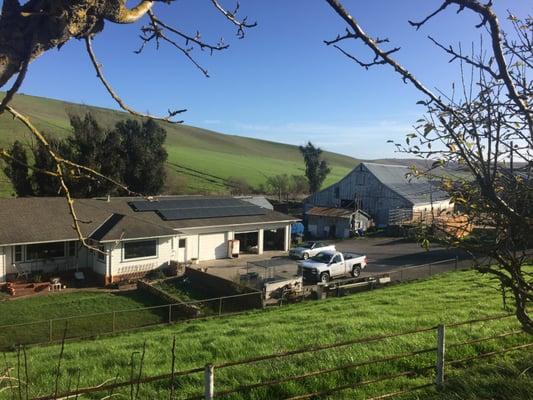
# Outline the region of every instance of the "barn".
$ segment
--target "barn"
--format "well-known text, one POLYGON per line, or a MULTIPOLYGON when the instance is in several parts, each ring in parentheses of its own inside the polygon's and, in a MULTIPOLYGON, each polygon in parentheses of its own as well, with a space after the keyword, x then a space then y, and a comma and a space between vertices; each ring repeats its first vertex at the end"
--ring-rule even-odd
POLYGON ((313 208, 319 207, 362 210, 369 215, 377 227, 383 227, 396 224, 398 220, 412 219, 415 214, 453 209, 453 205, 446 193, 439 189, 435 183, 425 178, 411 178, 407 175, 411 170, 405 166, 363 162, 338 182, 308 197, 305 202, 306 217, 313 208))

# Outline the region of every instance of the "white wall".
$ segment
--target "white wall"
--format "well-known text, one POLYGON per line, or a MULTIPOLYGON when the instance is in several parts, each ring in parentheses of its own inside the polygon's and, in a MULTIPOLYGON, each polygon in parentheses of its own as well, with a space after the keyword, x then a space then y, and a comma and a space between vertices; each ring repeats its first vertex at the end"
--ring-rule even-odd
MULTIPOLYGON (((116 276, 149 271, 169 264, 174 258, 175 253, 172 248, 173 238, 157 238, 157 256, 139 259, 125 260, 123 255, 124 249, 124 241, 115 246, 114 244, 106 244, 107 258, 107 271, 106 275, 116 276)), ((95 256, 95 272, 98 267, 98 273, 103 270, 101 263, 97 261, 95 256)), ((177 246, 177 242, 173 245, 177 246)))
POLYGON ((5 265, 6 265, 5 258, 6 258, 5 253, 6 247, 0 247, 0 282, 5 282, 6 278, 6 274, 5 265))

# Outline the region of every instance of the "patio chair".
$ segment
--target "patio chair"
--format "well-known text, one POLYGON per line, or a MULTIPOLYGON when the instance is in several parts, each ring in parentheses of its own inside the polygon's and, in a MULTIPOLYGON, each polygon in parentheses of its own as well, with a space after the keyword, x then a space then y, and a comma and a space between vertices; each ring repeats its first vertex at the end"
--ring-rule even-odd
POLYGON ((17 273, 17 275, 16 279, 22 278, 26 280, 28 280, 29 279, 30 271, 25 270, 22 265, 21 265, 14 263, 12 264, 17 273))

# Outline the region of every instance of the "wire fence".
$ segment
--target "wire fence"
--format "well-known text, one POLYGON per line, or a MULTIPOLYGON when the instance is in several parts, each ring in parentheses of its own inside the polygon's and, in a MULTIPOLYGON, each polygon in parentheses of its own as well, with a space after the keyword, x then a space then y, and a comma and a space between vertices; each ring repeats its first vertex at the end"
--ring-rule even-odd
POLYGON ((207 364, 203 366, 180 371, 174 371, 174 357, 171 373, 152 376, 138 376, 137 378, 37 397, 33 400, 52 400, 96 393, 114 393, 120 389, 165 381, 174 394, 170 398, 192 400, 223 398, 276 398, 290 400, 314 399, 341 393, 351 398, 370 387, 375 388, 367 399, 384 399, 419 390, 442 386, 445 382, 447 374, 467 363, 511 352, 530 351, 533 347, 530 336, 520 329, 509 330, 510 320, 515 315, 499 315, 467 321, 412 330, 312 346, 239 360, 207 364), (186 394, 175 392, 175 385, 188 379, 197 386, 197 394, 186 394), (353 348, 364 349, 370 356, 348 362, 343 357, 353 348), (384 350, 396 347, 398 342, 414 344, 408 351, 384 355, 384 350), (503 331, 484 336, 483 326, 494 322, 500 324, 503 331), (326 377, 337 374, 337 380, 330 380, 326 377), (311 363, 304 362, 304 356, 310 357, 311 363), (246 376, 242 371, 254 371, 246 376), (384 346, 373 350, 372 345, 384 346), (479 343, 490 343, 485 348, 479 343))
POLYGON ((5 350, 14 348, 19 345, 39 344, 59 342, 64 339, 79 339, 123 332, 163 324, 177 323, 188 320, 233 314, 262 308, 262 293, 254 292, 214 298, 155 306, 65 317, 0 326, 0 349, 5 350))
MULTIPOLYGON (((139 308, 34 321, 0 326, 0 350, 11 349, 19 345, 53 343, 64 339, 79 339, 111 334, 153 326, 178 322, 194 319, 227 315, 263 308, 263 292, 254 292, 186 302, 139 308)), ((332 281, 324 290, 328 297, 345 295, 370 288, 380 287, 379 282, 387 276, 391 282, 401 282, 419 279, 454 270, 471 268, 471 263, 462 263, 455 258, 415 266, 403 267, 394 271, 361 278, 339 279, 332 281)), ((287 259, 266 260, 264 264, 254 264, 263 274, 249 285, 255 288, 262 288, 265 282, 277 275, 283 278, 294 275, 294 271, 288 270, 287 259)), ((313 298, 311 289, 307 287, 292 298, 290 293, 285 294, 274 304, 281 305, 313 298)))

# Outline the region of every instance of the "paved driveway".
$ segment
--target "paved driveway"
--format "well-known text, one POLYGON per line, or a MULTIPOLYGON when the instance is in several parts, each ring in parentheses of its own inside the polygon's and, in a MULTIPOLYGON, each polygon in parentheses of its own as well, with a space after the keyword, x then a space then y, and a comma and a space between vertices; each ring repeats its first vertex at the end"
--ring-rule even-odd
MULTIPOLYGON (((360 238, 340 241, 335 243, 338 250, 344 252, 349 252, 366 255, 369 263, 362 276, 398 271, 406 267, 438 262, 445 260, 451 260, 434 268, 449 268, 455 264, 455 256, 459 257, 460 263, 466 264, 470 263, 466 254, 456 249, 448 249, 438 246, 433 246, 427 251, 414 242, 399 238, 360 238)), ((240 274, 254 272, 262 276, 292 277, 297 271, 297 261, 277 253, 273 256, 265 254, 261 256, 256 256, 232 260, 221 260, 203 263, 209 273, 233 280, 240 274)))

